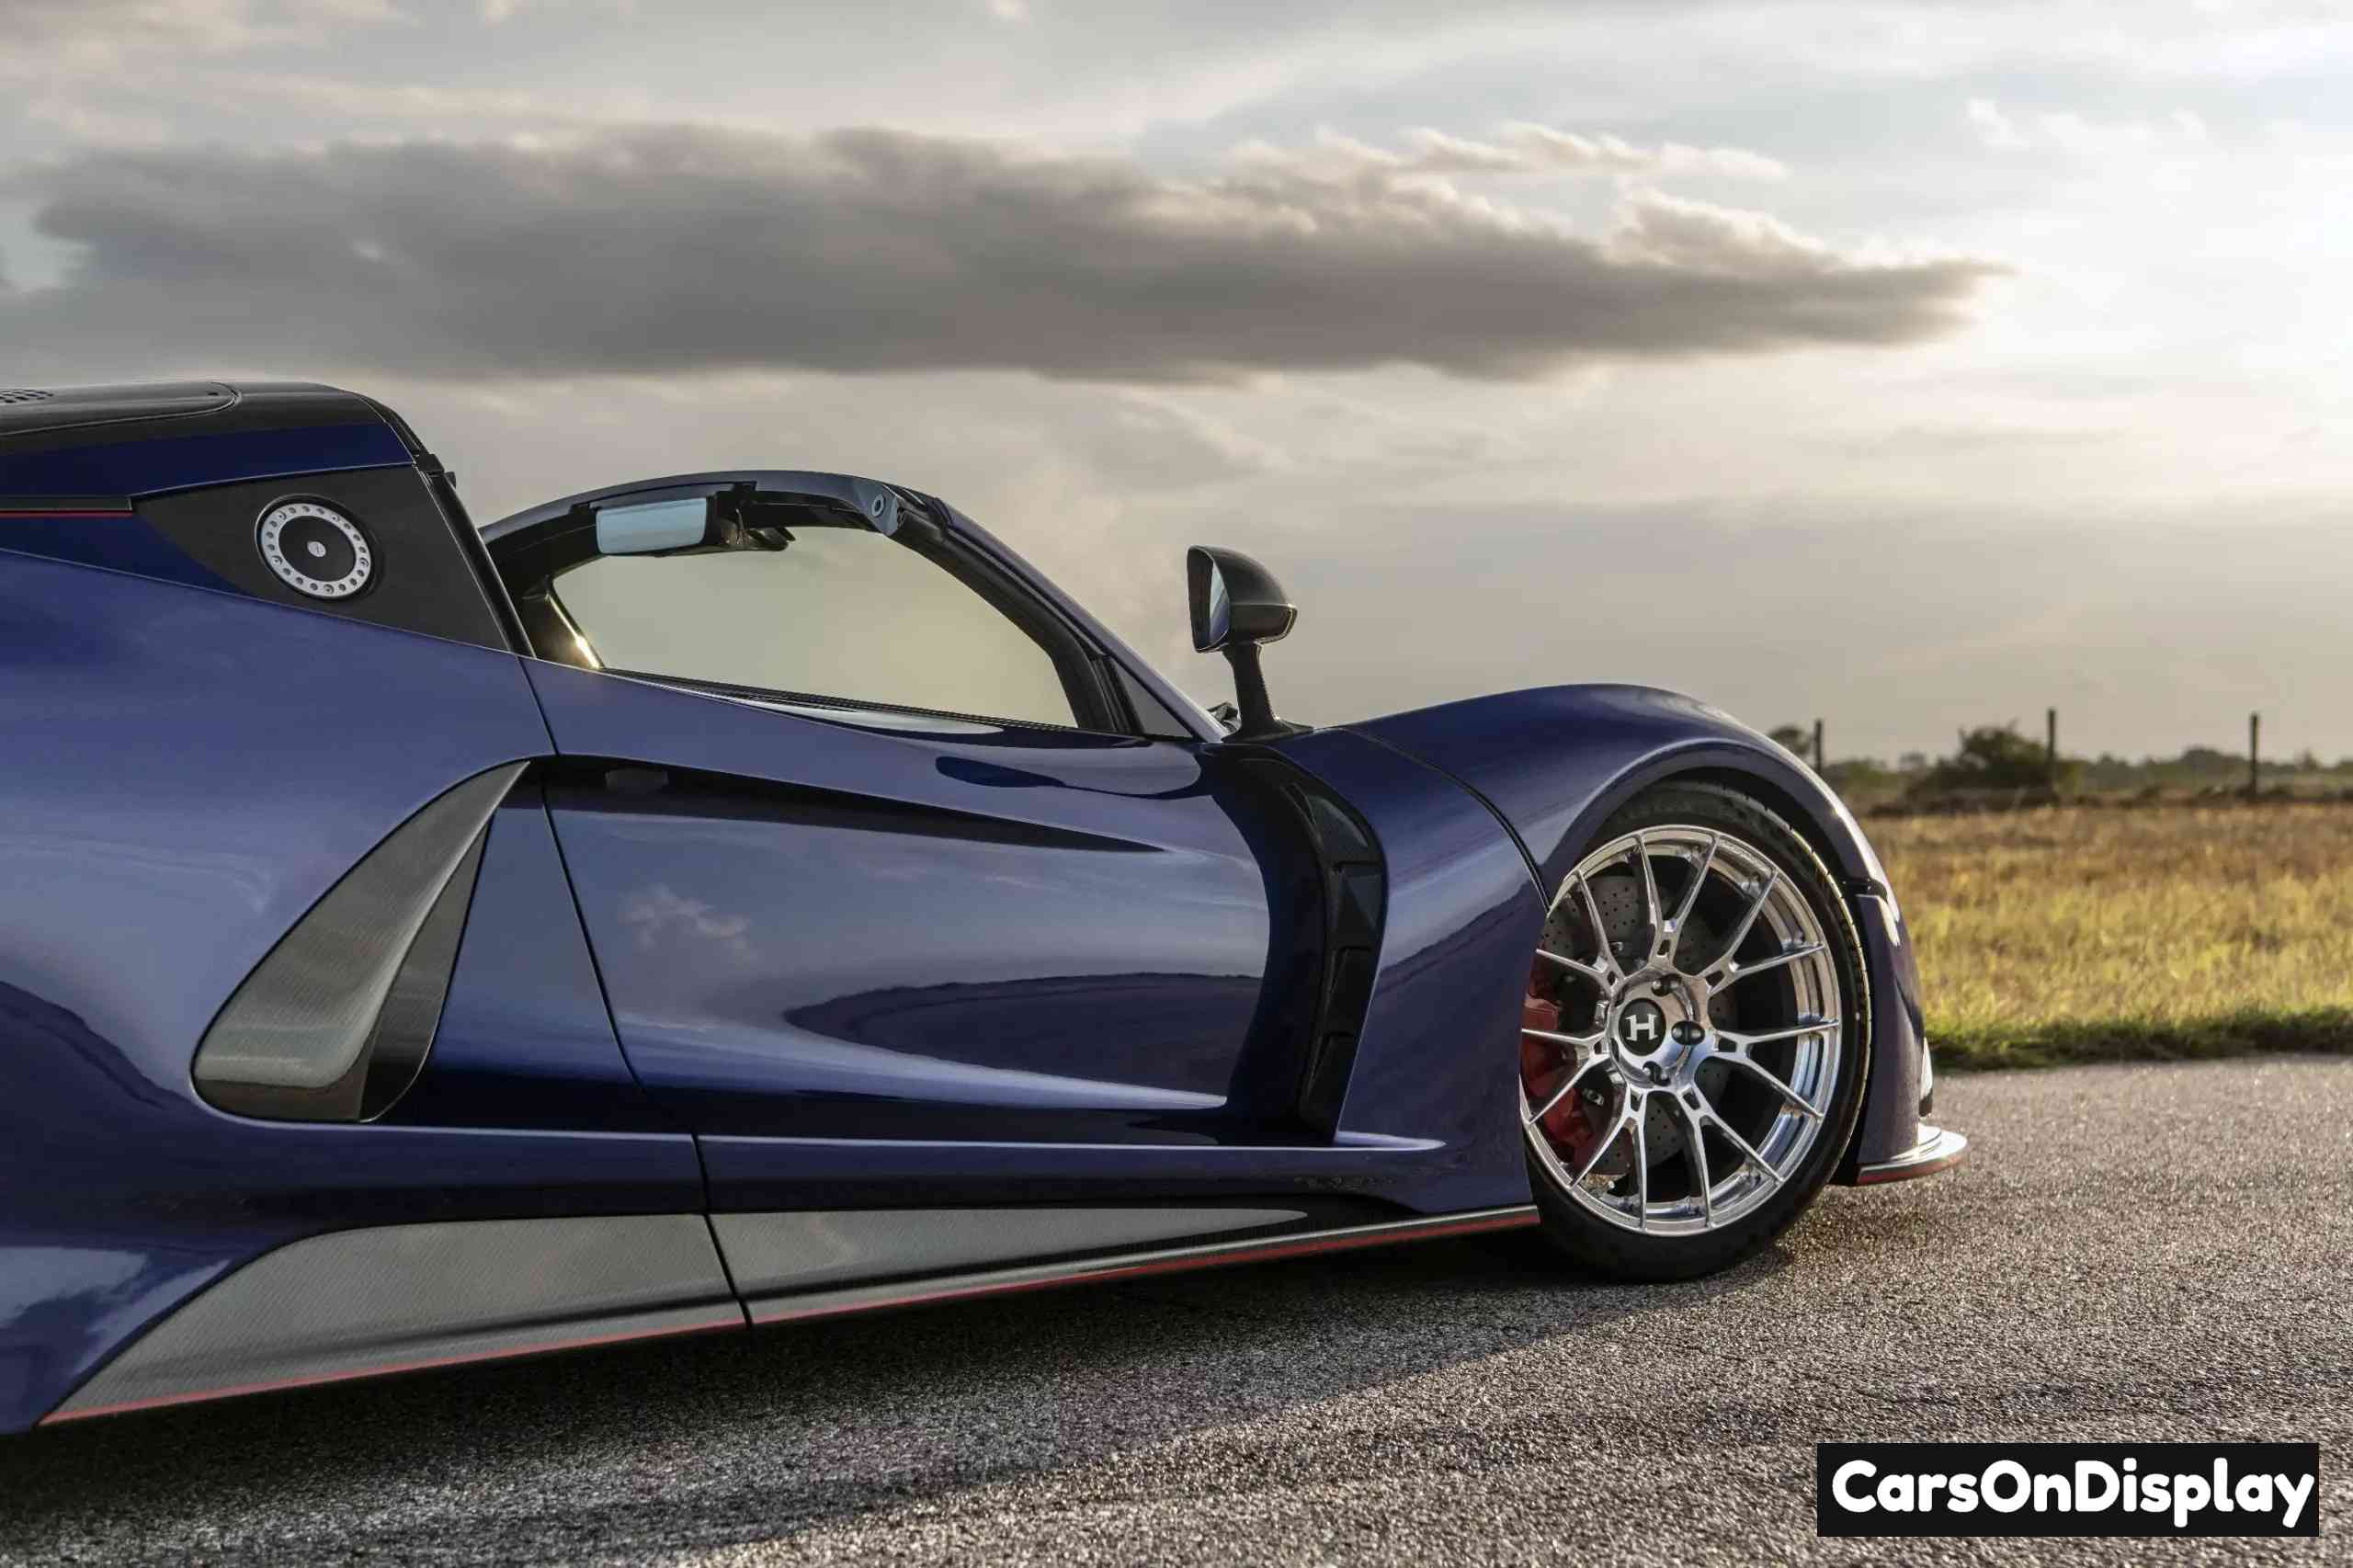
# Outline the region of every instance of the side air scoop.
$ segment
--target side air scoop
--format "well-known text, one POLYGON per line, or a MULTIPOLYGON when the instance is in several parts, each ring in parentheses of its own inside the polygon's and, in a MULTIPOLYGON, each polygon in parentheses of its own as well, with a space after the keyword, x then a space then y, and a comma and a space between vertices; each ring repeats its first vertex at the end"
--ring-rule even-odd
POLYGON ((207 1101, 222 1110, 265 1119, 352 1121, 381 1113, 415 1076, 438 1022, 490 818, 524 767, 517 762, 476 775, 432 801, 370 851, 310 910, 247 976, 203 1037, 194 1062, 194 1081, 207 1101))

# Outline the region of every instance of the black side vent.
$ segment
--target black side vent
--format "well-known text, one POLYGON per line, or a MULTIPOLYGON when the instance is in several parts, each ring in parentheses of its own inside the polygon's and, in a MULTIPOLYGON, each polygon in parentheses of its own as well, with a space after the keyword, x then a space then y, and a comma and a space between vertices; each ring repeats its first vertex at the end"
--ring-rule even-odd
POLYGON ((517 762, 477 775, 435 799, 371 850, 309 911, 249 974, 208 1030, 195 1056, 194 1081, 208 1102, 227 1112, 276 1119, 357 1121, 381 1115, 414 1081, 430 1048, 450 978, 491 817, 526 766, 517 762))
POLYGON ((1336 1130, 1370 1002, 1379 958, 1385 912, 1386 868, 1369 828, 1347 806, 1315 781, 1302 779, 1285 789, 1306 819, 1323 864, 1326 924, 1324 986, 1314 1035, 1302 1076, 1298 1112, 1309 1125, 1328 1134, 1336 1130))
POLYGON ((1316 778, 1278 755, 1261 752, 1245 761, 1290 807, 1315 852, 1321 907, 1321 972, 1310 978, 1316 987, 1313 1017, 1305 1026, 1305 1043, 1294 1108, 1302 1122, 1326 1137, 1336 1131, 1371 996, 1381 945, 1386 897, 1386 864, 1368 824, 1316 778))
POLYGON ((0 404, 14 404, 36 403, 50 400, 54 394, 48 391, 37 389, 0 389, 0 404))

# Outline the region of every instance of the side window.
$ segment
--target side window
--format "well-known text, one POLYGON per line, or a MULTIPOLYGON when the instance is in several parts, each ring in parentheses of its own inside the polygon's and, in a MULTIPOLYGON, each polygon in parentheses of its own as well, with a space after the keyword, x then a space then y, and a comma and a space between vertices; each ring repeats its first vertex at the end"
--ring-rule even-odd
POLYGON ((598 662, 618 672, 760 688, 780 694, 1064 726, 1084 725, 1055 658, 1040 642, 946 567, 907 545, 865 528, 793 526, 784 548, 699 554, 596 556, 555 579, 553 595, 598 662))

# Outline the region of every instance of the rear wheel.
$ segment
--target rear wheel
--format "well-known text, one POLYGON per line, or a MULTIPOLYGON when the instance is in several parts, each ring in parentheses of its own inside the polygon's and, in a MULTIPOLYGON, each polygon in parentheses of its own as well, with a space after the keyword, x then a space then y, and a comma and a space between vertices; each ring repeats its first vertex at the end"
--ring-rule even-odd
POLYGON ((1622 1278, 1691 1278, 1724 1267, 1765 1245, 1813 1201, 1848 1142, 1860 1108, 1869 1041, 1867 972, 1847 903, 1819 857, 1787 823, 1756 800, 1716 785, 1680 782, 1651 790, 1615 814, 1559 888, 1532 960, 1522 1018, 1521 1108, 1533 1185, 1547 1235, 1579 1263, 1622 1278))

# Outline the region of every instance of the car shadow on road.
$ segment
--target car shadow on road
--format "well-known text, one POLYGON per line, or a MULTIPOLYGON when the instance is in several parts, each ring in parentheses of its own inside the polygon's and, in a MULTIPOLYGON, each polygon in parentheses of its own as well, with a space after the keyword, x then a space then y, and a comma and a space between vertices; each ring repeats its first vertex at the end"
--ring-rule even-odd
POLYGON ((924 1496, 1086 1465, 1224 1426, 1385 1390, 1419 1375, 1520 1350, 1564 1335, 1608 1336, 1631 1321, 1757 1290, 1790 1261, 1778 1247, 1716 1278, 1669 1286, 1604 1285, 1571 1273, 1540 1238, 1524 1234, 1455 1241, 795 1325, 228 1401, 50 1429, 0 1442, 0 1556, 117 1555, 127 1524, 156 1557, 436 1553, 456 1529, 504 1557, 629 1554, 773 1539, 924 1496))

